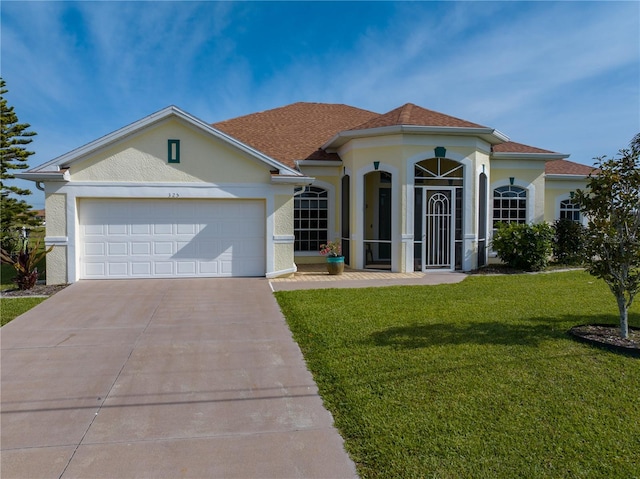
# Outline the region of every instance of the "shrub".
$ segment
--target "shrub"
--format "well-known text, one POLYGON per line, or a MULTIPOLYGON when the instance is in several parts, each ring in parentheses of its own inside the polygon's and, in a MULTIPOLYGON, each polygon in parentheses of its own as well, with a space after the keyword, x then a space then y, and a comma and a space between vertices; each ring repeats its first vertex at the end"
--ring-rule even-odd
POLYGON ((28 290, 33 288, 37 281, 39 273, 36 265, 53 249, 53 246, 43 250, 39 247, 42 239, 38 238, 33 246, 29 246, 28 239, 23 237, 23 245, 17 254, 11 254, 3 249, 0 250, 0 257, 2 261, 12 265, 16 271, 16 275, 12 280, 20 290, 28 290))
POLYGON ((543 269, 547 266, 552 250, 552 242, 554 234, 553 228, 547 223, 534 224, 500 223, 492 241, 492 247, 502 261, 513 268, 528 271, 538 271, 543 269))
POLYGON ((580 223, 567 219, 559 219, 554 224, 553 254, 557 262, 572 265, 580 264, 584 261, 585 233, 585 227, 580 223))

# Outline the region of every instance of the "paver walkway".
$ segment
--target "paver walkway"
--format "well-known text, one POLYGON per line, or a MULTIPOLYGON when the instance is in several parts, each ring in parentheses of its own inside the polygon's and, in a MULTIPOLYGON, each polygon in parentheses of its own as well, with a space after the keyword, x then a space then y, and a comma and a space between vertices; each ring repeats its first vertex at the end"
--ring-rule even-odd
POLYGON ((339 478, 356 476, 354 465, 344 451, 342 439, 332 425, 332 416, 324 409, 316 387, 265 279, 185 279, 165 280, 87 281, 75 283, 1 329, 1 478, 217 478, 339 478))
POLYGON ((286 278, 275 278, 270 280, 272 289, 276 291, 307 289, 348 288, 378 287, 387 286, 416 285, 428 285, 458 283, 468 276, 460 272, 441 271, 425 273, 421 272, 396 273, 382 270, 355 270, 345 267, 344 273, 340 275, 329 275, 325 264, 311 264, 309 265, 299 265, 298 270, 293 276, 286 278))

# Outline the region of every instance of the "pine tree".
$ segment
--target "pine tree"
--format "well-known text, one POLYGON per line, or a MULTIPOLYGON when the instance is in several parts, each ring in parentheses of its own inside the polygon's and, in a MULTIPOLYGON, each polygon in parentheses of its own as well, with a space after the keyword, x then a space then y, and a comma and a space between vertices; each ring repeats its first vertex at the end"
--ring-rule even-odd
POLYGON ((33 141, 32 137, 37 133, 28 130, 31 126, 26 123, 20 123, 13 107, 8 106, 5 95, 8 91, 4 80, 0 77, 0 97, 1 119, 0 128, 1 132, 0 143, 0 223, 1 247, 7 251, 15 250, 15 241, 19 232, 24 227, 32 227, 38 224, 33 211, 31 205, 19 197, 31 195, 31 191, 11 184, 7 181, 14 179, 13 170, 21 170, 29 168, 27 163, 29 156, 34 153, 27 150, 25 146, 33 141))

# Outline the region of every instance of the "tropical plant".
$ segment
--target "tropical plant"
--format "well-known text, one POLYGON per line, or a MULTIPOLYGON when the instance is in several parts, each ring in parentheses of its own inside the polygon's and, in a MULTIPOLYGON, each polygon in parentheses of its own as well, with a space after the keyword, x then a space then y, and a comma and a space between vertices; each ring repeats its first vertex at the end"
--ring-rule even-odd
POLYGON ((33 245, 30 245, 27 236, 22 239, 23 244, 21 249, 17 254, 12 254, 3 249, 0 249, 0 258, 2 261, 12 265, 16 271, 16 275, 12 280, 20 290, 28 290, 34 287, 38 279, 39 273, 36 265, 53 249, 53 245, 47 249, 41 249, 41 238, 37 238, 33 245))

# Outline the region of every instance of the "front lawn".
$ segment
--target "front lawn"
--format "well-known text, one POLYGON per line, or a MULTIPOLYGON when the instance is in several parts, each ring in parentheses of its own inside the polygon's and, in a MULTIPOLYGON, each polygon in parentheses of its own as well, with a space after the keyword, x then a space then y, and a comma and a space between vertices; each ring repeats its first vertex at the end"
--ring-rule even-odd
POLYGON ((0 326, 3 326, 22 314, 34 307, 46 299, 43 297, 25 297, 21 298, 0 298, 0 326))
MULTIPOLYGON (((570 339, 565 332, 573 325, 587 323, 617 323, 615 300, 604 283, 583 272, 509 276, 474 276, 452 285, 282 292, 275 293, 330 411, 362 478, 478 478, 551 477, 640 478, 640 360, 594 348, 570 339)), ((629 324, 640 327, 640 309, 634 305, 629 324)))

